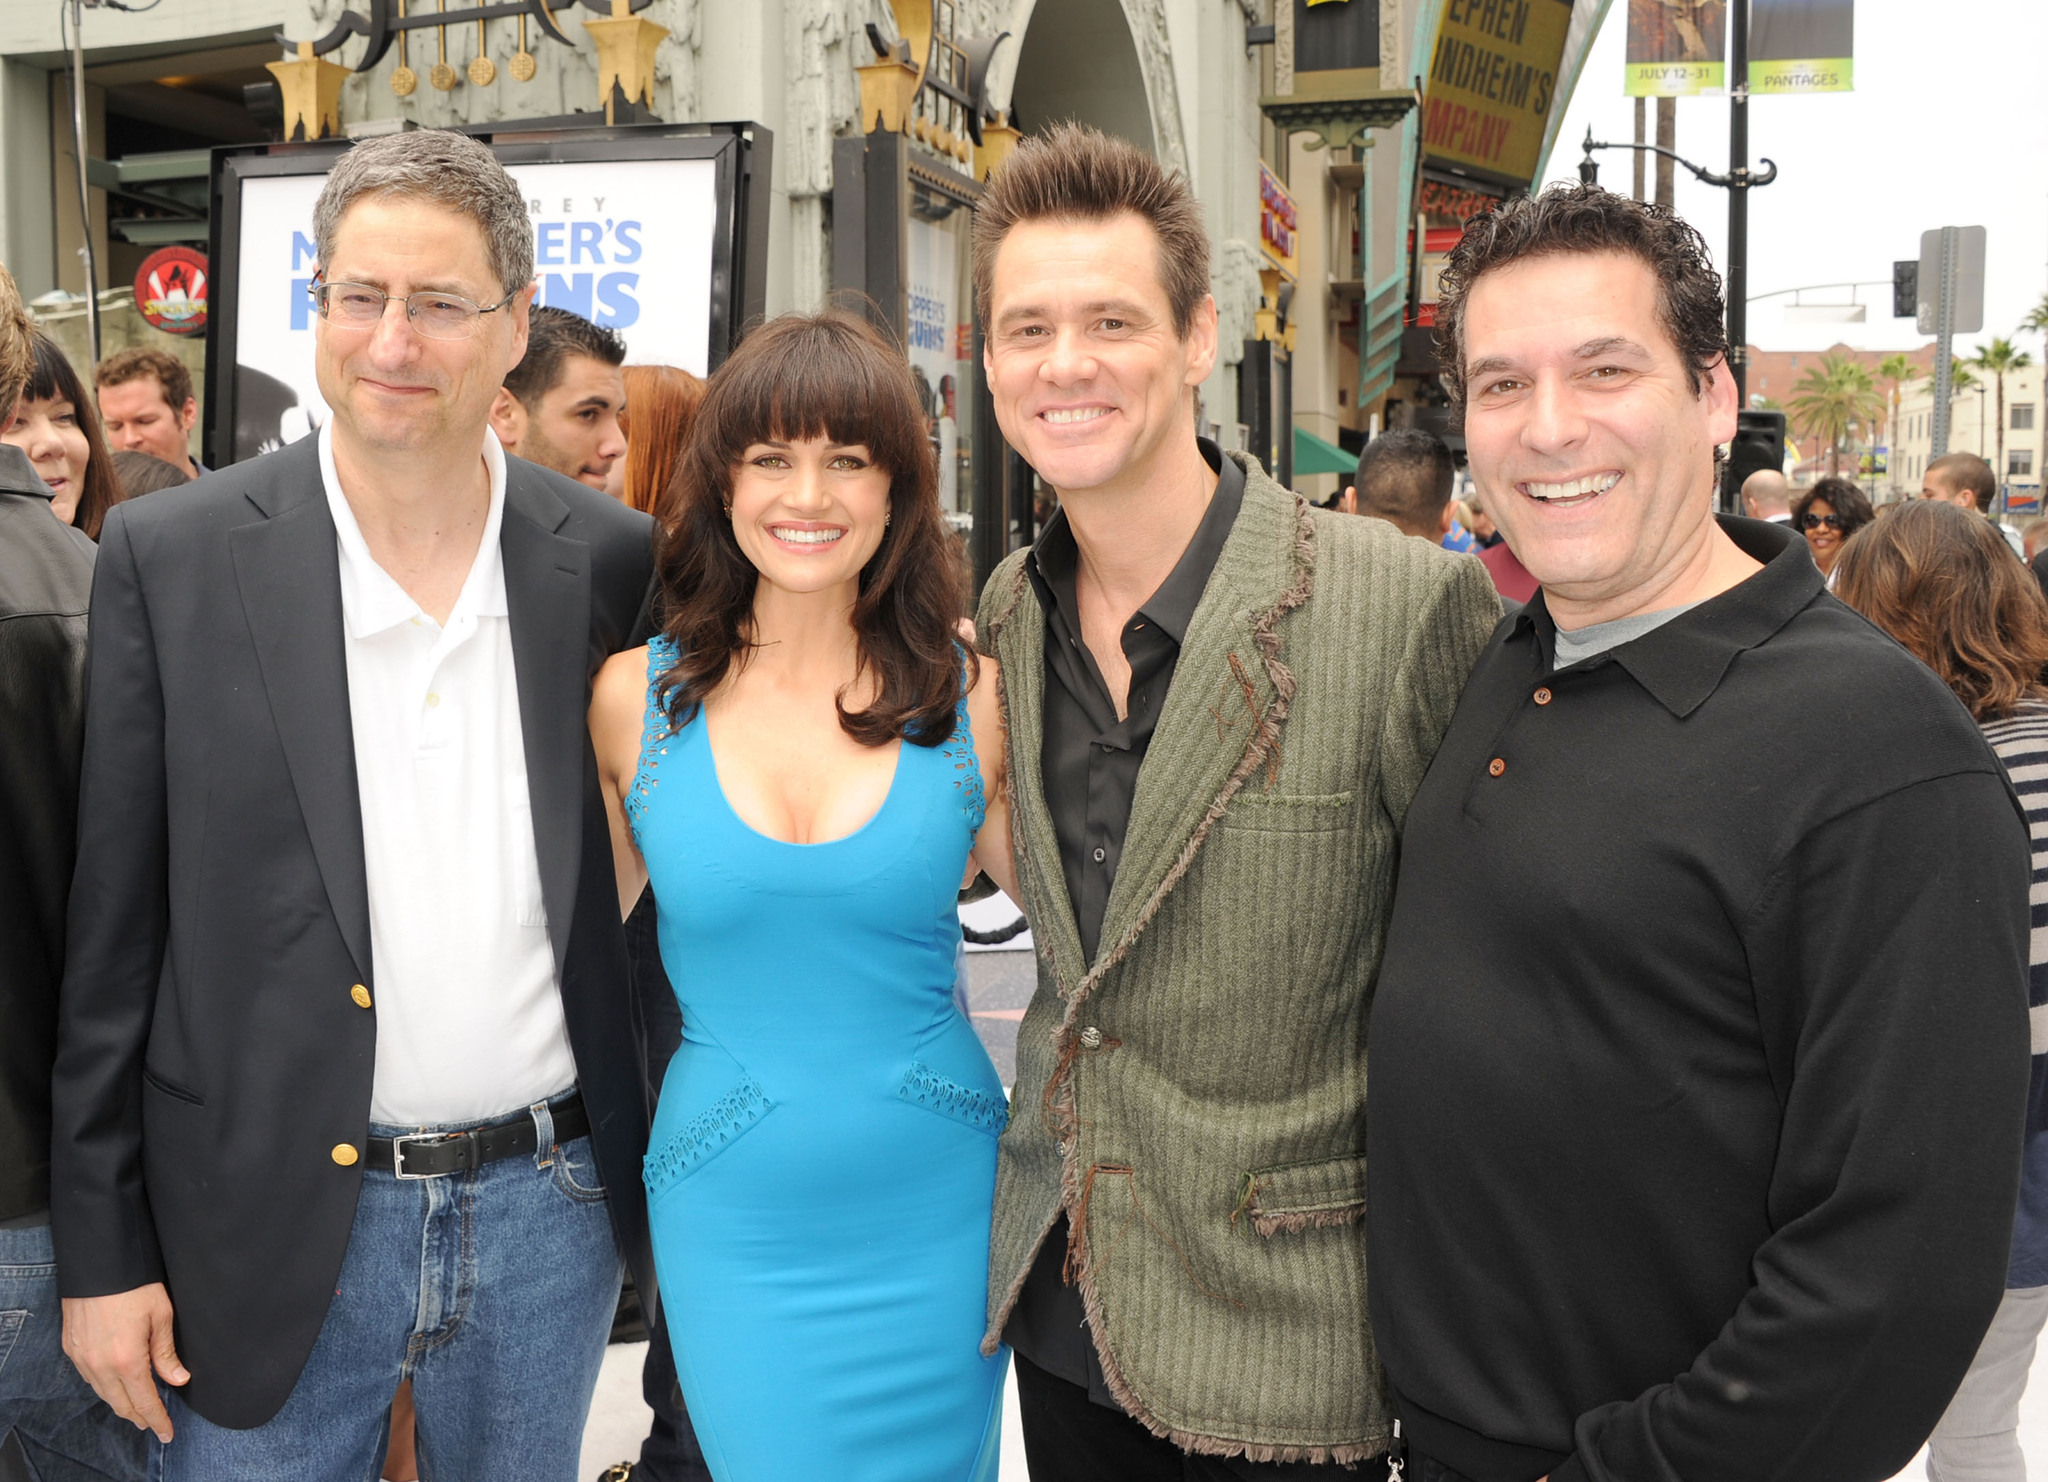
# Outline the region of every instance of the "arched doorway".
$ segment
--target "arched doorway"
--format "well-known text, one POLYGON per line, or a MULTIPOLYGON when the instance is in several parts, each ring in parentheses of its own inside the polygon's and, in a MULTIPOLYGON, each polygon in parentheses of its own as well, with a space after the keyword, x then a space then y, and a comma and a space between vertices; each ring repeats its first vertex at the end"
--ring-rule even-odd
POLYGON ((1027 134, 1066 118, 1127 138, 1157 156, 1161 152, 1144 72, 1122 5, 1112 0, 1036 0, 1036 4, 1020 5, 1016 27, 1021 33, 1010 100, 1012 118, 1027 134))

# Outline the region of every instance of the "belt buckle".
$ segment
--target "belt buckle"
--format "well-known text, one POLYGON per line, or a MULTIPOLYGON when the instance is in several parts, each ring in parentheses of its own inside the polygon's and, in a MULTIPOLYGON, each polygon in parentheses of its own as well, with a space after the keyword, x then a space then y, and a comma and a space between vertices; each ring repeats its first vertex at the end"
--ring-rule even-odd
POLYGON ((406 1145, 410 1143, 432 1144, 445 1142, 464 1134, 443 1132, 438 1133, 409 1134, 397 1136, 392 1139, 394 1154, 394 1172, 397 1179, 403 1181, 421 1181, 446 1176, 445 1172, 430 1172, 411 1173, 406 1170, 406 1145))

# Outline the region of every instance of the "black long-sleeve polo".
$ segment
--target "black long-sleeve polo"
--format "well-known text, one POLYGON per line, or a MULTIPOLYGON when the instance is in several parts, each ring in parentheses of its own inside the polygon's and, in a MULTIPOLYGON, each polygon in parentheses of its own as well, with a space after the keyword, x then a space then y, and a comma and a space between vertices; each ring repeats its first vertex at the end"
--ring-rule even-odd
POLYGON ((1777 526, 1728 520, 1724 527, 1765 569, 1646 636, 1556 673, 1542 597, 1495 635, 1406 821, 1399 888, 1371 1025, 1368 1219, 1372 1322, 1412 1444, 1479 1482, 1855 1482, 1896 1474, 1942 1414, 2002 1294, 2027 1090, 2028 839, 1998 763, 1968 715, 1930 671, 1829 596, 1797 538, 1777 526))

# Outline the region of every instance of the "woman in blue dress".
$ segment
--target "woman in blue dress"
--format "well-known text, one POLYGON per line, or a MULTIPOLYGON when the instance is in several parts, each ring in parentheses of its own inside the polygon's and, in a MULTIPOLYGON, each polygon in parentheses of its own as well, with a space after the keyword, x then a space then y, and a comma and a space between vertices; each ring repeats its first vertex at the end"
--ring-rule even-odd
POLYGON ((590 724, 613 831, 622 912, 652 879, 662 958, 683 1010, 684 1038, 665 1078, 644 1170, 662 1299, 690 1417, 719 1482, 994 1482, 1005 1355, 983 1358, 988 1228, 1005 1096, 986 1052, 953 999, 957 888, 978 868, 1010 887, 1003 749, 992 662, 960 646, 961 580, 907 363, 861 320, 829 314, 779 318, 749 336, 710 382, 679 477, 682 518, 659 555, 665 630, 649 647, 612 657, 596 681, 590 724))

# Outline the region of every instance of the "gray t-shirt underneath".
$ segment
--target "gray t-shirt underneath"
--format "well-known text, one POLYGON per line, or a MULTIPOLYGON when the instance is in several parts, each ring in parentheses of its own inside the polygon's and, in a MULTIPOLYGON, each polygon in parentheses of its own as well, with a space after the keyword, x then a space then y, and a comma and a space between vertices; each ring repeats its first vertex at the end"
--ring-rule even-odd
POLYGON ((1634 615, 1569 631, 1559 627, 1555 633, 1555 668, 1560 670, 1634 640, 1677 618, 1700 604, 1691 603, 1648 613, 1634 615))

